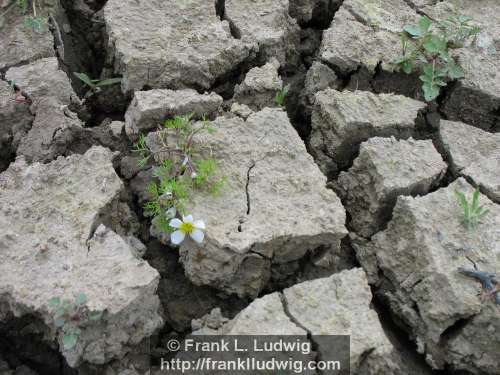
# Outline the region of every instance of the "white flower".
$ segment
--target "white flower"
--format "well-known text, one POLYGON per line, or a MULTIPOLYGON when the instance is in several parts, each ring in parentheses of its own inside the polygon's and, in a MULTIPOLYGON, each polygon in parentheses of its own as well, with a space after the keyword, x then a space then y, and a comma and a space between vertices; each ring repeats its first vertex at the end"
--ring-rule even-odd
POLYGON ((171 242, 176 245, 178 245, 184 241, 186 235, 189 235, 192 239, 198 243, 203 242, 204 236, 204 232, 202 231, 206 229, 205 223, 201 220, 193 221, 193 215, 188 215, 181 220, 176 218, 172 219, 169 224, 172 227, 178 229, 171 234, 171 242))

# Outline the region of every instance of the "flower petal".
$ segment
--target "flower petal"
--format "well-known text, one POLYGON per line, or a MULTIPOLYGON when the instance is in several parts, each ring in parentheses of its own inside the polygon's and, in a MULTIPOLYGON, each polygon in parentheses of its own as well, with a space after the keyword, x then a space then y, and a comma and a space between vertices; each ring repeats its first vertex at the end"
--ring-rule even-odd
POLYGON ((185 235, 182 231, 178 230, 176 231, 174 231, 171 235, 171 242, 176 245, 179 245, 184 240, 185 236, 185 235))
POLYGON ((206 226, 204 222, 205 221, 199 220, 196 221, 195 220, 193 224, 195 228, 203 230, 207 229, 206 228, 206 226))
POLYGON ((202 243, 204 238, 204 232, 198 229, 195 229, 190 235, 191 238, 198 243, 202 243))
POLYGON ((174 228, 180 228, 181 224, 182 226, 182 221, 177 218, 175 218, 170 221, 169 225, 174 228))
POLYGON ((183 222, 188 223, 193 223, 193 216, 191 215, 186 216, 184 217, 183 215, 183 222))

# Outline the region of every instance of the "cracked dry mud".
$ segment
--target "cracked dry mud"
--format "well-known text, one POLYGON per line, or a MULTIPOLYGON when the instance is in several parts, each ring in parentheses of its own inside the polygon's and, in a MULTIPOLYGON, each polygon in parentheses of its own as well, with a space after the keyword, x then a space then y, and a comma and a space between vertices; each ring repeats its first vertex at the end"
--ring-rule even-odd
POLYGON ((159 375, 158 362, 164 355, 168 338, 197 334, 292 334, 304 337, 316 349, 312 361, 333 356, 331 347, 317 338, 319 334, 350 335, 350 373, 363 375, 404 374, 500 375, 500 307, 479 281, 458 271, 459 267, 491 273, 494 284, 500 280, 500 1, 489 0, 30 0, 26 15, 10 0, 0 0, 0 375, 159 375), (153 151, 158 145, 158 128, 164 120, 186 115, 217 128, 216 133, 195 135, 200 154, 217 158, 227 182, 218 197, 197 192, 187 204, 187 211, 206 222, 205 240, 200 244, 188 239, 175 248, 166 233, 160 232, 143 210, 154 175, 151 163, 141 167, 133 147, 142 134, 153 151), (439 21, 454 11, 468 16, 482 29, 475 40, 456 52, 466 77, 448 84, 435 102, 425 103, 417 75, 403 75, 393 63, 401 55, 400 31, 424 14, 439 21), (48 301, 55 297, 72 299, 84 292, 88 309, 101 312, 99 320, 81 323, 77 341, 71 349, 48 301), (455 192, 464 192, 469 200, 478 188, 480 205, 489 210, 473 229, 466 226, 455 192), (73 75, 83 72, 93 79, 121 77, 121 84, 91 89, 73 75), (30 29, 24 22, 34 10, 48 22, 39 30, 30 29), (275 97, 288 89, 283 108, 275 97))

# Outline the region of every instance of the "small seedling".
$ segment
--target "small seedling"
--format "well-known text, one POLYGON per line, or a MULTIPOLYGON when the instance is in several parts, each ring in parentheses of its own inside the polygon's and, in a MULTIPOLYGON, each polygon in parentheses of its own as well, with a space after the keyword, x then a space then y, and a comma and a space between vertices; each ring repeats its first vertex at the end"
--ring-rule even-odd
POLYGON ((6 7, 5 11, 0 14, 0 28, 4 27, 6 16, 14 9, 19 9, 21 13, 25 15, 24 24, 25 27, 34 31, 38 33, 41 33, 47 30, 48 22, 47 18, 37 15, 37 0, 11 0, 6 7), (31 15, 30 12, 30 4, 31 6, 31 15))
POLYGON ((49 302, 49 306, 52 310, 54 323, 57 328, 62 330, 64 334, 63 339, 63 345, 65 350, 72 350, 76 345, 81 332, 81 328, 90 321, 98 321, 102 316, 102 312, 98 311, 90 311, 86 306, 87 298, 84 293, 78 293, 75 297, 74 301, 57 297, 52 298, 49 302))
POLYGON ((34 31, 38 33, 41 33, 47 29, 47 19, 42 17, 27 16, 24 21, 24 25, 25 27, 34 31))
POLYGON ((452 49, 462 48, 468 39, 475 38, 480 31, 479 27, 471 24, 469 16, 450 16, 444 21, 436 24, 426 16, 421 17, 418 24, 405 26, 401 35, 403 55, 395 62, 405 74, 410 74, 417 70, 422 73, 419 77, 422 82, 422 89, 426 101, 432 101, 439 96, 441 87, 446 86, 448 80, 456 80, 464 77, 464 70, 450 54, 452 49))
POLYGON ((28 9, 29 4, 28 0, 16 0, 16 3, 19 8, 20 8, 23 13, 26 13, 28 9))
POLYGON ((487 214, 488 214, 489 210, 485 209, 481 206, 479 206, 479 196, 480 194, 479 189, 476 189, 473 194, 472 200, 470 205, 464 193, 458 191, 455 193, 457 197, 459 205, 462 207, 463 213, 463 218, 462 220, 465 226, 469 229, 475 229, 479 223, 480 220, 487 214))
POLYGON ((99 88, 103 87, 117 84, 121 83, 122 79, 123 78, 112 78, 101 80, 99 80, 91 79, 87 74, 83 73, 74 72, 74 75, 92 90, 96 90, 99 88))
POLYGON ((192 121, 192 114, 187 116, 177 116, 166 121, 156 134, 160 146, 152 149, 148 146, 145 136, 141 134, 134 150, 141 158, 138 165, 142 168, 152 160, 155 164, 153 176, 155 180, 150 184, 149 192, 152 198, 145 205, 145 215, 152 217, 155 224, 161 232, 170 234, 178 228, 170 226, 173 219, 180 215, 186 218, 190 216, 186 211, 187 203, 191 201, 193 194, 199 191, 206 191, 217 197, 225 183, 225 178, 220 175, 218 161, 212 157, 200 154, 196 140, 196 135, 203 132, 212 133, 216 131, 208 121, 204 120, 196 123, 192 121))
POLYGON ((286 98, 288 94, 289 90, 288 86, 284 86, 276 95, 276 97, 275 99, 276 103, 279 107, 283 107, 285 103, 286 98))

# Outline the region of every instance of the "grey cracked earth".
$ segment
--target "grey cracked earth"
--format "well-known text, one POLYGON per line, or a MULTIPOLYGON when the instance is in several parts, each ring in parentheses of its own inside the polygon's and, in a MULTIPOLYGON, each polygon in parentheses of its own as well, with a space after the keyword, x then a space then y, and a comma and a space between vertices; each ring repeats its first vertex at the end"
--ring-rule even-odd
POLYGON ((407 374, 500 375, 500 278, 500 1, 491 0, 28 0, 26 10, 18 0, 0 0, 0 375, 147 375, 164 373, 157 367, 172 338, 182 340, 188 335, 298 335, 313 345, 312 362, 332 357, 332 347, 317 339, 317 335, 350 335, 350 373, 364 375, 407 374), (150 183, 156 179, 153 163, 165 162, 160 129, 165 120, 188 115, 217 129, 217 133, 198 133, 193 139, 202 154, 216 158, 227 182, 217 197, 200 190, 187 202, 186 209, 207 224, 203 243, 187 240, 175 247, 143 209, 151 196, 150 183), (417 76, 400 73, 393 62, 401 55, 400 31, 424 14, 439 22, 453 12, 468 16, 481 29, 477 37, 455 53, 464 70, 464 78, 446 84, 436 102, 425 103, 417 76), (83 294, 86 299, 71 317, 76 334, 54 314, 54 297, 74 301, 83 294), (465 225, 457 191, 471 200, 475 191, 485 213, 473 227, 465 225), (142 138, 156 156, 143 166, 133 147, 142 138), (93 82, 79 80, 74 73, 85 73, 93 82), (112 85, 97 85, 108 78, 120 79, 112 85), (75 345, 68 345, 68 336, 76 336, 75 345), (276 99, 286 91, 284 103, 276 99))

